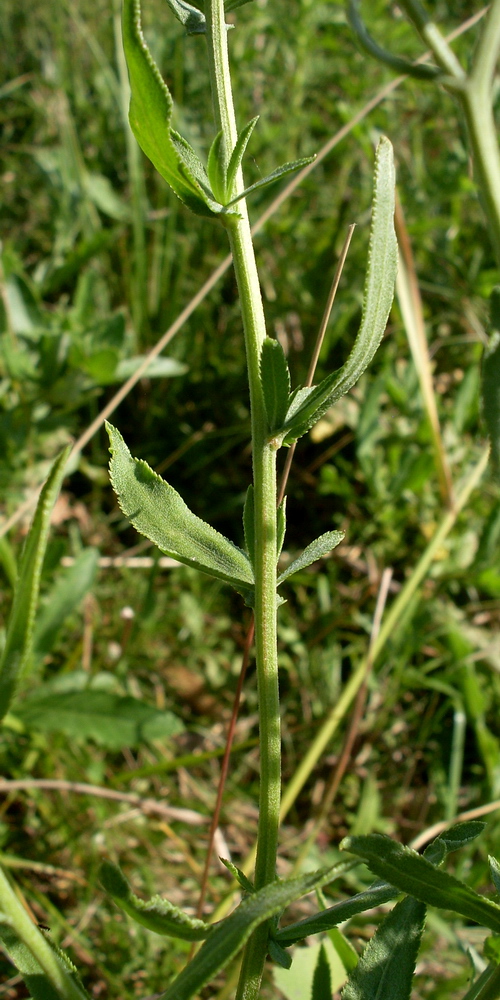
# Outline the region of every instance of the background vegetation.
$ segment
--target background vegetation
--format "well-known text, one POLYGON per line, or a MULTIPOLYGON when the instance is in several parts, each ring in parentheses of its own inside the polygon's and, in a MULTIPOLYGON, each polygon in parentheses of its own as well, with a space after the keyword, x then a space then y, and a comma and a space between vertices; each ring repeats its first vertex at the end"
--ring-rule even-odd
MULTIPOLYGON (((7 779, 65 779, 123 793, 123 802, 35 787, 4 787, 0 804, 0 860, 14 869, 35 917, 69 947, 95 996, 146 997, 165 987, 181 960, 179 949, 123 921, 103 900, 94 874, 103 855, 119 859, 137 890, 162 891, 185 907, 196 905, 227 724, 240 666, 248 612, 226 588, 184 568, 164 567, 118 512, 106 475, 107 445, 101 429, 83 450, 59 500, 44 573, 44 612, 38 629, 33 678, 1 733, 1 772, 7 779), (191 812, 151 811, 149 800, 191 812), (101 564, 119 556, 127 558, 121 567, 101 564)), ((207 220, 191 218, 136 147, 126 125, 127 85, 119 32, 119 3, 111 0, 18 3, 5 0, 2 9, 1 162, 0 481, 4 518, 11 516, 42 480, 61 445, 84 431, 136 363, 152 347, 226 254, 225 234, 207 220)), ((454 100, 431 85, 407 80, 352 130, 278 209, 256 239, 269 328, 286 347, 295 385, 304 380, 335 265, 349 222, 358 223, 323 350, 325 372, 342 363, 357 329, 366 251, 374 144, 381 131, 392 140, 397 158, 399 194, 418 272, 446 463, 456 485, 480 457, 485 437, 479 410, 479 369, 487 322, 487 300, 498 275, 469 167, 465 129, 454 100)), ((385 341, 360 385, 298 447, 290 481, 286 550, 292 552, 323 531, 342 527, 347 538, 333 559, 293 578, 280 613, 280 645, 287 783, 367 648, 383 568, 393 568, 389 605, 408 577, 446 511, 424 402, 401 311, 396 302, 385 341)), ((407 842, 433 823, 500 798, 500 648, 499 489, 489 471, 438 552, 430 572, 375 662, 344 780, 306 855, 309 865, 334 860, 345 833, 388 832, 407 842)), ((248 402, 234 280, 228 271, 171 342, 167 355, 125 398, 114 418, 134 452, 166 475, 193 510, 242 544, 241 510, 250 473, 248 402)), ((317 152, 392 76, 356 49, 342 4, 331 0, 257 0, 239 11, 231 42, 239 122, 262 115, 252 140, 249 184, 282 162, 317 152)), ((144 12, 148 42, 175 97, 178 127, 194 146, 206 151, 212 134, 203 38, 187 37, 160 0, 149 0, 144 12)), ((253 843, 256 821, 255 681, 250 668, 226 792, 217 852, 240 863, 253 843)), ((452 997, 478 959, 477 929, 433 917, 427 925, 419 996, 452 997)), ((287 873, 307 840, 342 752, 347 716, 287 816, 283 833, 281 873, 287 873)), ((373 33, 408 58, 421 54, 417 42, 395 6, 376 2, 367 13, 373 33)), ((486 854, 497 851, 499 823, 494 812, 480 844, 460 853, 458 873, 479 889, 487 886, 486 854)), ((2 617, 9 613, 16 560, 28 522, 24 517, 0 543, 2 617)), ((428 3, 443 29, 451 30, 479 9, 477 4, 428 3)), ((0 997, 26 996, 6 959, 0 959, 0 997)), ((211 909, 227 895, 228 875, 214 863, 209 902, 211 909)), ((366 937, 375 917, 353 919, 346 932, 354 947, 366 937)), ((255 220, 275 194, 264 189, 250 205, 255 220)), ((457 53, 470 53, 477 28, 456 41, 457 53)))

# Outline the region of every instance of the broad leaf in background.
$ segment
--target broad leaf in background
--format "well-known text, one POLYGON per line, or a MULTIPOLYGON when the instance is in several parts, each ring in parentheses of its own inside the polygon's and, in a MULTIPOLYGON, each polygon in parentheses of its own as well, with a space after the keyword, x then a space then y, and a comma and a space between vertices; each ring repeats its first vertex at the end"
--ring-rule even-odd
POLYGON ((347 870, 341 863, 330 868, 321 870, 287 881, 271 883, 243 900, 230 916, 213 926, 213 930, 193 959, 184 969, 158 1000, 188 1000, 219 973, 240 951, 254 930, 261 924, 280 912, 290 903, 316 888, 328 884, 347 870))
POLYGON ((292 956, 292 963, 290 971, 276 967, 272 969, 273 981, 286 1000, 311 1000, 315 971, 317 967, 319 953, 323 948, 329 969, 332 992, 322 1000, 330 1000, 333 992, 337 993, 345 982, 347 978, 347 971, 333 944, 328 938, 322 942, 316 941, 304 947, 294 949, 292 956))
POLYGON ((33 521, 22 552, 13 603, 7 627, 6 639, 0 663, 0 720, 5 716, 16 689, 31 661, 34 625, 42 567, 49 533, 51 513, 61 487, 70 450, 69 445, 55 461, 48 479, 41 492, 33 521))
POLYGON ((332 994, 333 993, 330 968, 326 953, 325 947, 321 943, 316 966, 314 973, 311 996, 311 1000, 331 1000, 332 994))
POLYGON ((286 358, 282 347, 278 340, 268 337, 263 342, 260 363, 260 373, 269 430, 271 434, 283 424, 288 409, 290 390, 290 375, 286 358))
POLYGON ((199 919, 190 916, 157 894, 146 902, 134 895, 129 884, 119 867, 106 860, 100 867, 99 876, 102 886, 118 906, 137 922, 158 934, 195 942, 206 938, 213 930, 212 926, 199 919))
POLYGON ((356 383, 372 360, 384 333, 393 300, 397 266, 397 242, 394 229, 395 177, 392 146, 387 138, 381 137, 376 151, 373 205, 367 271, 360 328, 352 351, 343 367, 334 372, 306 394, 300 405, 291 407, 282 429, 282 443, 289 446, 312 427, 328 409, 356 383))
POLYGON ((341 848, 361 857, 373 873, 385 879, 401 891, 413 896, 423 902, 459 913, 467 919, 474 921, 500 933, 500 906, 475 892, 464 883, 435 867, 426 859, 411 849, 381 835, 373 834, 368 836, 346 837, 341 844, 341 848))
POLYGON ((398 903, 381 924, 363 952, 358 964, 351 974, 342 992, 342 1000, 394 1000, 410 1000, 413 976, 426 914, 426 905, 408 896, 398 903))
POLYGON ((306 567, 324 556, 336 547, 344 539, 344 532, 340 531, 331 531, 323 534, 316 539, 305 548, 301 554, 292 561, 278 577, 277 584, 279 585, 285 580, 293 574, 306 567))
POLYGON ((16 705, 14 714, 28 730, 35 729, 45 732, 62 732, 76 740, 93 739, 97 743, 109 749, 119 749, 126 746, 134 747, 155 739, 168 739, 184 730, 183 724, 172 712, 158 709, 134 698, 91 689, 74 692, 44 694, 43 686, 32 695, 16 705))
POLYGON ((62 571, 49 591, 45 596, 44 604, 37 617, 33 638, 33 660, 39 660, 52 651, 59 631, 67 617, 75 610, 94 583, 98 566, 99 552, 94 548, 89 548, 81 552, 71 567, 62 571))
POLYGON ((184 204, 197 214, 215 218, 224 208, 213 196, 204 166, 186 140, 170 127, 173 107, 171 95, 153 59, 144 39, 141 26, 140 0, 123 0, 123 44, 130 78, 131 98, 129 117, 131 128, 142 150, 184 204))
POLYGON ((133 458, 120 433, 111 424, 106 424, 111 444, 110 477, 121 508, 138 531, 155 543, 162 552, 190 566, 201 570, 230 584, 247 599, 251 599, 254 581, 252 566, 247 555, 218 531, 198 517, 188 508, 178 493, 143 461, 133 458))

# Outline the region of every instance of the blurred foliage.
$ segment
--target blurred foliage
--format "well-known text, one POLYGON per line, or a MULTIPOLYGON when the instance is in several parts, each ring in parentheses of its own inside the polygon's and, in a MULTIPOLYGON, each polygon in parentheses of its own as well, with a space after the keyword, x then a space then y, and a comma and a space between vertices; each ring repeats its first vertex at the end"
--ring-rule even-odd
MULTIPOLYGON (((47 601, 61 576, 60 560, 94 545, 102 555, 140 554, 152 558, 145 568, 104 569, 65 611, 33 677, 62 691, 86 686, 174 712, 185 731, 118 751, 82 737, 14 723, 4 729, 0 746, 2 774, 11 778, 56 777, 122 789, 196 810, 201 820, 193 827, 99 799, 37 790, 1 796, 0 858, 19 869, 18 877, 37 918, 68 944, 95 995, 144 996, 163 989, 184 955, 102 906, 95 876, 101 855, 118 857, 137 888, 166 892, 174 903, 195 906, 224 737, 240 665, 247 611, 224 587, 186 569, 164 569, 118 513, 105 477, 106 445, 102 433, 88 446, 59 503, 42 582, 47 601)), ((192 219, 130 141, 125 115, 127 96, 119 34, 119 3, 112 0, 19 3, 3 0, 3 82, 0 86, 1 151, 0 476, 3 510, 8 515, 44 476, 61 443, 81 433, 112 393, 121 368, 153 345, 226 253, 225 233, 208 220, 192 219)), ((374 141, 384 131, 396 147, 399 190, 419 275, 444 444, 455 484, 478 458, 484 437, 478 404, 479 365, 487 322, 487 299, 498 278, 468 162, 465 129, 451 97, 413 79, 397 89, 323 161, 255 238, 269 327, 287 350, 294 385, 304 380, 336 259, 350 221, 358 223, 320 361, 318 377, 342 364, 357 329, 365 261, 374 141)), ((300 444, 291 473, 285 548, 291 554, 324 530, 342 528, 347 536, 335 558, 287 582, 279 620, 286 781, 290 778, 346 679, 365 653, 382 569, 393 566, 391 599, 411 571, 443 515, 427 420, 397 305, 385 341, 360 385, 300 444)), ((456 809, 472 808, 500 794, 499 489, 487 476, 443 546, 428 578, 376 664, 347 775, 311 855, 326 864, 345 833, 390 832, 406 840, 447 814, 458 713, 465 712, 467 724, 456 809)), ((242 545, 241 513, 250 471, 248 403, 235 284, 230 271, 169 345, 179 378, 144 378, 121 405, 115 421, 137 455, 165 474, 194 511, 242 545)), ((261 115, 251 143, 246 182, 251 183, 285 161, 315 153, 391 76, 355 48, 340 1, 258 0, 239 9, 230 38, 239 123, 261 115)), ((186 37, 161 0, 149 0, 143 11, 148 42, 175 96, 177 127, 204 153, 213 138, 202 37, 186 37)), ((256 680, 250 671, 227 790, 221 828, 236 864, 248 852, 256 825, 256 680)), ((457 995, 480 948, 473 929, 430 920, 416 996, 457 995)), ((315 771, 284 827, 281 865, 288 872, 340 755, 341 735, 315 771)), ((419 55, 418 42, 396 8, 376 0, 366 13, 372 33, 408 58, 419 55)), ((488 847, 498 841, 499 821, 493 817, 482 842, 457 856, 456 873, 484 890, 488 847)), ((7 615, 23 525, 0 546, 2 617, 7 615)), ((452 29, 479 6, 436 2, 427 4, 444 29, 452 29)), ((227 874, 214 866, 211 903, 221 900, 228 887, 227 874)), ((374 918, 359 917, 347 932, 354 942, 367 936, 374 918)), ((265 189, 250 201, 254 220, 274 196, 265 189)), ((364 873, 346 879, 346 889, 369 883, 364 873)), ((454 44, 465 59, 472 43, 467 35, 454 44)), ((15 984, 1 988, 7 997, 25 996, 15 984)), ((0 958, 1 975, 9 981, 11 968, 0 958)))

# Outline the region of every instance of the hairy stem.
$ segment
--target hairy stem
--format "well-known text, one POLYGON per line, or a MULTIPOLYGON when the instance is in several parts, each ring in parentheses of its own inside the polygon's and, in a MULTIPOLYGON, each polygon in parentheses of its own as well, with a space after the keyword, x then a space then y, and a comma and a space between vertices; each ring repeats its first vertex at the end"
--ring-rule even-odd
MULTIPOLYGON (((274 880, 278 839, 281 781, 281 754, 277 654, 276 609, 276 452, 269 444, 267 422, 260 379, 260 355, 266 334, 264 313, 246 204, 243 200, 238 203, 238 215, 226 216, 226 222, 240 298, 245 338, 251 408, 255 522, 255 643, 258 684, 261 760, 261 774, 255 886, 259 888, 274 880)), ((223 0, 211 0, 206 6, 208 51, 216 127, 223 132, 223 154, 226 166, 237 137, 237 133, 231 89, 223 0)), ((266 952, 267 929, 264 925, 255 932, 246 947, 237 995, 238 1000, 254 1000, 259 993, 266 952)), ((236 192, 244 190, 241 170, 236 180, 236 192)))

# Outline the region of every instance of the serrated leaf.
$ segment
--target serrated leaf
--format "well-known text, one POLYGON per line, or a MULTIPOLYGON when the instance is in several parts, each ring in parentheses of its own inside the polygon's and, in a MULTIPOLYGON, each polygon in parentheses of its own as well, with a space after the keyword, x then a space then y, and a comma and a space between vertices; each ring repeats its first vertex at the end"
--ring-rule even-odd
POLYGON ((493 463, 497 469, 500 465, 500 331, 495 330, 492 334, 483 355, 481 370, 481 390, 483 415, 490 441, 493 463))
POLYGON ((314 972, 311 996, 311 1000, 331 1000, 333 994, 330 967, 323 943, 319 949, 317 962, 314 972))
POLYGON ((307 393, 303 402, 290 408, 283 429, 283 444, 289 445, 306 433, 337 400, 352 388, 370 363, 382 339, 392 305, 397 267, 397 243, 394 228, 395 179, 392 146, 387 138, 382 137, 378 145, 376 154, 373 205, 367 271, 360 328, 353 348, 345 364, 307 393))
POLYGON ((220 861, 227 869, 245 892, 251 893, 255 893, 255 887, 242 870, 240 869, 229 860, 221 857, 220 861))
POLYGON ((166 0, 169 6, 177 18, 184 26, 188 35, 206 33, 206 20, 204 14, 197 8, 186 2, 186 0, 166 0))
POLYGON ((217 134, 214 139, 210 148, 207 163, 207 172, 210 184, 216 198, 224 205, 227 198, 226 181, 224 170, 224 163, 222 155, 224 139, 224 135, 221 129, 217 134))
MULTIPOLYGON (((239 134, 238 138, 230 158, 227 171, 226 188, 228 198, 232 196, 237 173, 240 166, 250 138, 257 122, 260 119, 258 115, 247 123, 239 134)), ((243 0, 243 2, 248 2, 248 0, 243 0)))
POLYGON ((131 128, 141 148, 163 178, 167 181, 181 201, 197 214, 212 217, 219 215, 223 208, 212 195, 203 165, 187 142, 170 127, 173 105, 170 93, 153 59, 144 39, 141 26, 140 0, 123 0, 123 42, 130 80, 131 94, 129 117, 131 128))
POLYGON ((277 559, 279 559, 283 546, 286 530, 286 495, 277 509, 277 559))
POLYGON ((120 433, 111 424, 106 424, 110 440, 111 461, 110 466, 111 481, 121 508, 138 531, 155 543, 162 552, 190 566, 230 583, 239 592, 251 597, 254 581, 252 566, 248 557, 244 552, 190 510, 175 489, 154 472, 143 460, 133 459, 120 433))
POLYGON ((195 956, 158 1000, 188 1000, 230 963, 243 947, 250 936, 258 926, 280 912, 289 904, 317 887, 328 883, 343 874, 346 869, 340 863, 329 869, 325 869, 286 881, 272 883, 245 898, 229 917, 214 926, 212 932, 195 956))
POLYGON ((357 894, 350 899, 341 901, 328 908, 301 921, 278 930, 274 934, 276 940, 285 945, 291 945, 310 936, 325 932, 349 919, 357 914, 381 905, 395 898, 400 895, 400 891, 385 882, 376 882, 369 889, 357 894))
POLYGON ((270 174, 251 185, 228 202, 226 207, 232 206, 240 200, 256 190, 273 183, 279 179, 305 166, 314 160, 315 156, 300 159, 293 162, 286 163, 275 170, 270 174))
POLYGON ((378 834, 362 837, 348 837, 341 843, 341 848, 361 857, 373 872, 404 892, 423 902, 459 913, 467 919, 474 921, 496 931, 500 931, 500 906, 473 891, 464 883, 445 872, 435 867, 423 857, 411 849, 378 834))
POLYGON ((500 864, 493 856, 489 856, 488 859, 491 877, 497 893, 500 894, 500 864))
POLYGON ((291 562, 279 576, 277 582, 278 586, 291 575, 305 568, 324 556, 337 546, 344 538, 345 533, 341 531, 331 531, 323 534, 316 539, 306 547, 302 553, 291 562))
POLYGON ((128 882, 119 867, 105 860, 99 869, 99 876, 102 886, 118 906, 137 922, 158 934, 193 941, 203 940, 213 931, 212 926, 197 918, 192 917, 157 894, 149 900, 145 901, 134 895, 128 882))
POLYGON ((452 827, 441 834, 424 849, 423 856, 434 865, 439 866, 445 858, 447 854, 459 849, 477 838, 483 831, 486 824, 480 821, 469 821, 456 824, 452 827))
POLYGON ((351 974, 342 992, 342 1000, 378 1000, 382 997, 386 1000, 410 1000, 412 983, 426 912, 426 905, 408 896, 398 903, 379 927, 365 949, 356 967, 351 974))
POLYGON ((60 490, 70 449, 69 445, 55 461, 50 474, 41 492, 32 524, 22 552, 12 608, 9 617, 4 648, 0 661, 0 721, 5 716, 14 695, 17 686, 25 674, 31 662, 33 636, 41 573, 48 537, 52 510, 60 490))
POLYGON ((289 403, 290 387, 290 375, 286 358, 282 347, 278 340, 267 337, 263 343, 260 361, 260 374, 269 431, 271 434, 282 425, 286 415, 289 403))
MULTIPOLYGON (((33 1000, 61 1000, 61 995, 55 988, 47 977, 27 946, 17 935, 14 928, 1 920, 0 925, 0 943, 21 976, 28 989, 33 1000)), ((80 997, 84 1000, 88 995, 84 989, 75 968, 66 955, 49 939, 54 950, 74 980, 75 986, 80 992, 80 997)))
POLYGON ((14 714, 28 730, 34 729, 44 732, 63 732, 77 740, 92 739, 97 743, 110 749, 119 749, 125 746, 134 747, 155 739, 169 739, 183 730, 183 725, 180 719, 171 712, 158 709, 130 696, 122 696, 107 691, 91 690, 43 694, 43 687, 16 706, 14 714))

